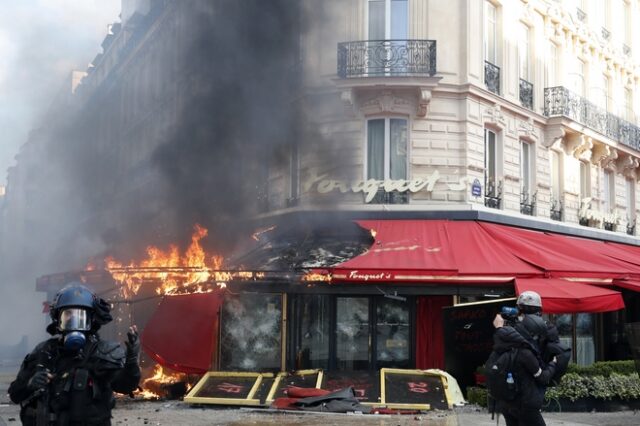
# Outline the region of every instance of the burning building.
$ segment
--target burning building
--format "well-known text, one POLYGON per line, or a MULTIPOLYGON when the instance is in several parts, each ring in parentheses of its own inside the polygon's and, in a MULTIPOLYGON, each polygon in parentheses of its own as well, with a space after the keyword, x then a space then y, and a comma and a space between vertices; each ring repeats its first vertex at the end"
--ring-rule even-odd
POLYGON ((163 366, 189 374, 210 370, 275 371, 306 369, 351 372, 396 368, 446 368, 464 383, 487 356, 493 305, 482 302, 513 297, 525 290, 538 290, 579 364, 629 357, 622 330, 625 322, 638 321, 640 250, 635 228, 640 134, 635 123, 587 100, 579 67, 600 75, 622 101, 638 92, 633 40, 620 43, 627 31, 604 40, 559 2, 490 2, 397 0, 303 1, 219 1, 207 2, 139 1, 115 24, 77 92, 78 112, 53 135, 64 141, 58 154, 86 215, 57 244, 98 240, 100 251, 72 253, 77 262, 96 261, 94 271, 42 276, 37 287, 50 295, 71 277, 95 283, 128 310, 120 319, 143 324, 145 353, 163 366), (210 233, 206 248, 202 226, 189 240, 193 223, 201 223, 210 233), (194 247, 195 262, 178 247, 194 247), (517 46, 507 35, 518 34, 517 46))

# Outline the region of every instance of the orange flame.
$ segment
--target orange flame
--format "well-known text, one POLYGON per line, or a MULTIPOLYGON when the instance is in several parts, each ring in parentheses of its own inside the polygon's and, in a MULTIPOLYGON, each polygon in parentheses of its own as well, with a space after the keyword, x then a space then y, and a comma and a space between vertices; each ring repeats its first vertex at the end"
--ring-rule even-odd
POLYGON ((186 381, 186 375, 178 372, 166 372, 160 364, 156 364, 153 368, 151 376, 143 380, 141 386, 142 390, 137 392, 136 395, 138 395, 145 399, 156 399, 164 396, 154 391, 152 389, 157 390, 161 389, 163 385, 173 384, 182 381, 186 381))
POLYGON ((329 274, 313 273, 308 273, 302 277, 302 281, 313 282, 319 282, 317 281, 327 282, 331 281, 331 275, 329 274))
POLYGON ((157 285, 156 293, 162 295, 184 292, 209 292, 214 290, 203 284, 209 281, 227 281, 231 278, 230 274, 219 271, 222 266, 223 257, 215 255, 207 255, 199 241, 208 235, 208 230, 196 223, 190 244, 183 256, 176 245, 170 245, 166 251, 154 246, 148 246, 146 250, 148 258, 138 263, 131 262, 127 265, 111 257, 105 258, 106 268, 111 274, 115 281, 121 284, 122 297, 129 298, 138 294, 143 284, 150 283, 157 285))

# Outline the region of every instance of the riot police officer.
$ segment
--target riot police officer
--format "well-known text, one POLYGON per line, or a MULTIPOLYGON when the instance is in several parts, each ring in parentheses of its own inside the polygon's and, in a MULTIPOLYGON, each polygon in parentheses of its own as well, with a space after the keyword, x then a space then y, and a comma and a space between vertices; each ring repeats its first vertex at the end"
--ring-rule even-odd
POLYGON ((24 360, 16 379, 9 387, 9 393, 12 401, 21 404, 21 419, 24 425, 90 425, 103 426, 111 424, 111 410, 115 404, 113 392, 128 394, 137 388, 140 378, 139 358, 140 346, 136 325, 130 327, 125 344, 126 349, 116 342, 102 340, 97 333, 100 327, 111 321, 110 306, 81 283, 71 283, 58 292, 51 306, 50 314, 52 321, 46 329, 53 337, 39 344, 24 360))

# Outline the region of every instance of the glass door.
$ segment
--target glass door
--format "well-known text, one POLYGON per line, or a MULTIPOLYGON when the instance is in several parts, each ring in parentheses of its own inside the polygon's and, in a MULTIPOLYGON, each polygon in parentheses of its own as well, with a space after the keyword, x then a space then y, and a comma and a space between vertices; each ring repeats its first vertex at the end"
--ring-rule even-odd
POLYGON ((370 345, 371 343, 369 298, 365 297, 338 297, 336 301, 336 366, 338 370, 365 370, 369 369, 370 363, 370 345))

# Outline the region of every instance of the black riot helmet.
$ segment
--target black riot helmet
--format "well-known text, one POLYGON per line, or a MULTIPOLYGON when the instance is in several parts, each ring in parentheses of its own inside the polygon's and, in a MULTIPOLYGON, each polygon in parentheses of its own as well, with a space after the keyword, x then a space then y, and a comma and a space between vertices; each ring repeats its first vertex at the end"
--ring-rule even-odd
POLYGON ((72 282, 61 289, 56 295, 50 307, 50 315, 53 323, 46 330, 52 334, 59 332, 65 333, 74 331, 95 332, 103 325, 111 321, 110 306, 102 299, 98 297, 84 285, 78 282, 72 282))

